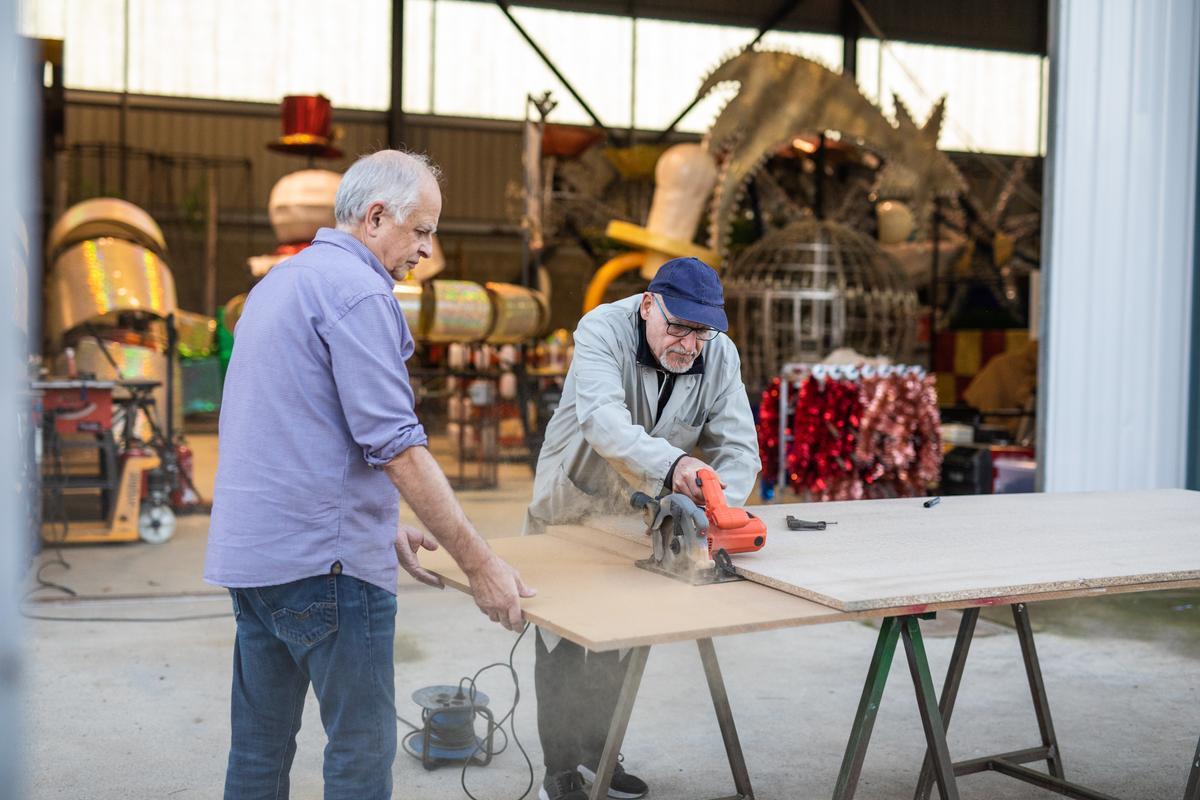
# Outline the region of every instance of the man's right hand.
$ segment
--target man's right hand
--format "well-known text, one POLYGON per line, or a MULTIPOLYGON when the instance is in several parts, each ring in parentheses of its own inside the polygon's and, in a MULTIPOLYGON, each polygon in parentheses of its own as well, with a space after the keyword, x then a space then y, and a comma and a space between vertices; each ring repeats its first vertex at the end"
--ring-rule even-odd
MULTIPOLYGON (((684 456, 676 463, 672 477, 672 492, 684 494, 698 504, 703 504, 704 500, 702 490, 697 481, 697 472, 703 469, 711 470, 716 474, 715 470, 704 462, 691 456, 684 456)), ((721 480, 722 489, 726 488, 726 484, 721 480)), ((721 477, 717 475, 719 482, 721 477)))
POLYGON ((519 630, 524 620, 520 605, 520 598, 535 596, 535 591, 525 586, 517 572, 493 552, 468 520, 439 466, 425 446, 412 446, 404 450, 386 465, 387 474, 421 522, 464 570, 477 606, 492 620, 511 630, 519 630))
POLYGON ((472 594, 479 609, 493 621, 512 631, 519 631, 525 621, 520 605, 520 599, 536 596, 536 590, 526 586, 515 569, 492 552, 481 565, 467 573, 472 594))

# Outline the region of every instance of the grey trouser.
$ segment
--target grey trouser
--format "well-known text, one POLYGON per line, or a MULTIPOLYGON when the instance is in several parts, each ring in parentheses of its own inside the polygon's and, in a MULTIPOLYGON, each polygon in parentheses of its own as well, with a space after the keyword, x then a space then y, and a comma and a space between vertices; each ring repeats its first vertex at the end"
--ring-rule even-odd
POLYGON ((536 638, 535 681, 539 732, 547 774, 573 770, 582 763, 595 770, 601 756, 628 663, 628 654, 622 659, 617 651, 595 653, 564 639, 551 648, 546 647, 539 628, 536 638))

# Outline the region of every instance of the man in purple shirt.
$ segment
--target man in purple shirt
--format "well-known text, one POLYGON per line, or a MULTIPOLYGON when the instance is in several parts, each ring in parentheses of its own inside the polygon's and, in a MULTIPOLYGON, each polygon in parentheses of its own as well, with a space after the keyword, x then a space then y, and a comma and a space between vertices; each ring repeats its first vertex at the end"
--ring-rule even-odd
POLYGON ((524 623, 519 598, 533 596, 513 568, 499 558, 470 524, 427 446, 426 435, 416 416, 405 362, 414 350, 413 339, 391 289, 430 249, 442 206, 436 168, 423 157, 388 149, 360 159, 344 175, 335 200, 336 229, 320 229, 310 248, 273 268, 249 295, 239 323, 224 390, 220 423, 220 451, 204 579, 230 589, 236 620, 231 711, 232 738, 225 787, 225 800, 285 799, 306 692, 312 686, 328 738, 324 760, 325 800, 372 800, 391 797, 396 738, 393 650, 398 565, 424 583, 440 586, 440 579, 420 568, 416 551, 444 546, 470 578, 476 603, 492 620, 514 631, 524 623), (434 537, 398 523, 398 491, 434 537))

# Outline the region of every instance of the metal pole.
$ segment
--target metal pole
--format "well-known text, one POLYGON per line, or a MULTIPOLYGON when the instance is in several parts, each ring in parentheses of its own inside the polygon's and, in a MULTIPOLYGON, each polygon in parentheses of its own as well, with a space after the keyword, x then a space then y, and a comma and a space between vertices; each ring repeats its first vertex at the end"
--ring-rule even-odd
MULTIPOLYGON (((779 413, 779 428, 777 438, 778 455, 777 464, 777 481, 775 489, 775 500, 779 501, 783 500, 783 492, 788 487, 790 478, 787 469, 787 447, 791 437, 788 435, 789 387, 790 378, 785 370, 781 370, 780 376, 779 413)), ((770 301, 768 297, 763 306, 770 308, 770 301)))
POLYGON ((428 94, 429 114, 437 114, 436 101, 437 50, 436 45, 437 36, 438 6, 437 0, 432 0, 430 7, 430 43, 428 65, 428 94))
POLYGON ((1093 790, 1038 771, 1027 768, 1007 760, 996 758, 991 761, 989 769, 999 774, 1008 776, 1061 796, 1078 800, 1122 800, 1114 796, 1093 790))
POLYGON ((854 5, 848 0, 841 0, 840 17, 841 34, 843 39, 843 56, 842 71, 844 75, 855 76, 857 68, 857 47, 859 35, 860 17, 854 5))
POLYGON ((217 275, 218 266, 217 259, 217 243, 219 206, 218 197, 218 186, 219 174, 216 165, 210 163, 206 168, 207 196, 207 212, 204 257, 204 274, 203 299, 205 315, 212 316, 216 315, 217 275))
POLYGON ((834 800, 851 800, 854 796, 897 644, 903 618, 887 617, 883 621, 847 746, 833 795, 834 800))
POLYGON ((176 315, 172 313, 166 317, 167 333, 165 403, 167 407, 163 410, 165 449, 173 453, 175 419, 174 415, 175 399, 175 372, 177 361, 177 349, 178 337, 176 323, 176 315))
POLYGON ((1027 606, 1022 603, 1012 605, 1012 611, 1022 653, 1029 686, 1043 746, 1050 750, 1047 760, 1048 771, 1057 778, 1065 780, 1065 773, 1054 729, 1034 639, 1027 606))
POLYGON ((1196 754, 1193 759, 1192 766, 1184 794, 1184 800, 1200 800, 1200 743, 1198 743, 1196 754))
POLYGON ((128 183, 128 161, 127 157, 128 143, 129 85, 129 25, 130 19, 129 0, 124 0, 123 7, 123 75, 119 117, 119 166, 118 173, 120 197, 127 199, 128 183))
POLYGON ((939 198, 935 198, 933 204, 933 237, 931 263, 930 296, 929 347, 928 364, 930 373, 935 372, 936 343, 938 310, 940 222, 941 218, 939 198))
POLYGON ((611 133, 597 115, 525 29, 520 24, 511 13, 508 3, 503 0, 496 0, 497 5, 517 31, 577 102, 593 121, 595 125, 607 133, 611 133))
POLYGON ((67 150, 63 149, 54 153, 52 157, 54 165, 53 172, 54 178, 53 197, 51 209, 51 219, 56 220, 62 216, 68 206, 69 187, 68 182, 69 154, 67 150))
POLYGON ((405 0, 392 0, 391 59, 391 76, 388 143, 393 148, 398 147, 403 140, 404 126, 403 93, 404 14, 405 0))
POLYGON ((824 201, 824 187, 827 151, 825 133, 821 132, 818 136, 818 147, 814 156, 815 168, 814 214, 817 220, 825 220, 824 201))
POLYGON ((753 798, 753 792, 745 760, 736 729, 728 697, 715 651, 715 647, 711 638, 697 639, 701 659, 727 755, 738 798, 753 798))
POLYGON ((901 633, 916 693, 919 711, 926 738, 928 751, 932 760, 933 773, 943 800, 958 800, 959 796, 955 780, 954 767, 949 754, 945 736, 947 727, 940 713, 920 630, 918 617, 913 616, 902 617, 901 633))
POLYGON ((628 145, 632 147, 636 142, 636 109, 637 87, 637 63, 638 45, 636 8, 634 1, 630 0, 631 36, 630 79, 630 118, 628 132, 628 145))
MULTIPOLYGON (((939 709, 943 723, 947 730, 950 722, 980 611, 978 607, 963 610, 958 633, 940 698, 939 709)), ((927 749, 913 800, 928 800, 932 786, 933 772, 933 754, 927 749)))
POLYGON ((590 793, 590 800, 602 800, 607 797, 608 788, 616 765, 620 748, 624 738, 650 650, 649 646, 635 647, 628 657, 629 662, 610 726, 609 731, 590 793))

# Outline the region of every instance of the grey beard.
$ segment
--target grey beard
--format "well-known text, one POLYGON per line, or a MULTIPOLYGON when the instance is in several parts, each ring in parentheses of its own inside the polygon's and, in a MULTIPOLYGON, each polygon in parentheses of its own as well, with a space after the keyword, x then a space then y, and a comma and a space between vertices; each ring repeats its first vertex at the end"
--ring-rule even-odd
MULTIPOLYGON (((698 354, 693 354, 687 364, 683 366, 673 366, 667 362, 665 358, 662 361, 661 366, 669 372, 676 374, 681 374, 687 372, 692 366, 698 354)), ((681 356, 686 354, 668 351, 663 356, 676 355, 681 356)))

